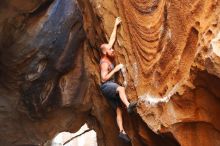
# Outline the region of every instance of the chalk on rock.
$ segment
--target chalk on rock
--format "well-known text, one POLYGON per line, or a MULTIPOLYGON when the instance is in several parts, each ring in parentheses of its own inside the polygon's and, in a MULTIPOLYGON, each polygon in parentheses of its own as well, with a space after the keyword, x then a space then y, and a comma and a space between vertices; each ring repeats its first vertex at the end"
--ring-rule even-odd
POLYGON ((123 83, 124 87, 127 87, 127 81, 124 81, 123 83))
POLYGON ((119 64, 121 70, 123 67, 124 69, 124 65, 123 64, 119 64))

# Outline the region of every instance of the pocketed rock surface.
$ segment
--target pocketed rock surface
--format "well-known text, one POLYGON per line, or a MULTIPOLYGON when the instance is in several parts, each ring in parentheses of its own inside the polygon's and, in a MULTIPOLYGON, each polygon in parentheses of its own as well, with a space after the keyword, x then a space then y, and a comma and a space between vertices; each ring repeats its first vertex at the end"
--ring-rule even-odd
POLYGON ((24 0, 3 0, 0 5, 0 110, 0 145, 37 145, 42 144, 51 139, 57 134, 64 131, 75 132, 86 122, 90 128, 95 130, 97 134, 97 141, 100 146, 122 146, 126 145, 141 146, 147 145, 152 146, 174 146, 178 145, 185 146, 220 146, 220 121, 219 117, 220 111, 220 69, 219 65, 220 59, 220 17, 220 1, 208 0, 183 1, 175 0, 153 0, 147 1, 133 0, 113 1, 105 0, 34 0, 30 1, 24 0), (117 31, 117 39, 114 45, 116 57, 116 63, 122 63, 126 67, 124 74, 118 73, 118 83, 123 85, 124 79, 127 83, 126 91, 130 101, 138 101, 137 111, 129 116, 123 107, 123 112, 125 129, 132 141, 130 145, 122 142, 118 137, 118 130, 115 118, 115 113, 101 93, 99 87, 100 83, 99 66, 100 53, 99 48, 100 44, 108 41, 110 36, 117 16, 121 16, 122 22, 117 31))

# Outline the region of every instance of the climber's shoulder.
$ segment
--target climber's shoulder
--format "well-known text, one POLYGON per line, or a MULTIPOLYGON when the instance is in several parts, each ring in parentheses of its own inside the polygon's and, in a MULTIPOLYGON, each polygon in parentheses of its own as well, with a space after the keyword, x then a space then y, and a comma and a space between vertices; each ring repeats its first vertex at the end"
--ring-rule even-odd
POLYGON ((107 59, 105 58, 101 58, 100 61, 100 65, 105 64, 111 64, 111 62, 107 59))

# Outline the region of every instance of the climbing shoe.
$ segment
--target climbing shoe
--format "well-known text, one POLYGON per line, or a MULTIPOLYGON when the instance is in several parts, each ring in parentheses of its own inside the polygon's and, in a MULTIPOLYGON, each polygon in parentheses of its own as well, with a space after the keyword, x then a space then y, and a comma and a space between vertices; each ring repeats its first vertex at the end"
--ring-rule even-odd
POLYGON ((134 109, 137 105, 137 102, 131 102, 128 107, 127 110, 128 113, 132 113, 134 109))
POLYGON ((127 134, 126 133, 120 132, 118 136, 120 138, 127 143, 129 143, 131 141, 127 134))

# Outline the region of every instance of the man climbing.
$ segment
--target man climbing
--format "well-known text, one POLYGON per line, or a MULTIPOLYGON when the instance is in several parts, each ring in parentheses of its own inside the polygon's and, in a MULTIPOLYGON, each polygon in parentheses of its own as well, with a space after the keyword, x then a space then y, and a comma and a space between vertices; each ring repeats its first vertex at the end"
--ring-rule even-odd
POLYGON ((115 83, 115 79, 114 74, 124 67, 123 66, 122 64, 119 64, 114 67, 114 52, 113 48, 112 48, 116 38, 117 27, 121 22, 121 21, 120 17, 116 17, 114 28, 109 41, 108 44, 102 44, 100 47, 102 54, 101 60, 100 61, 101 77, 101 81, 102 83, 100 87, 103 94, 110 102, 116 112, 116 116, 117 124, 120 130, 119 137, 126 141, 126 142, 130 142, 130 140, 123 128, 122 112, 120 102, 121 104, 120 100, 124 103, 127 108, 128 113, 131 113, 136 106, 137 102, 132 102, 130 103, 127 98, 124 87, 119 85, 115 83))

